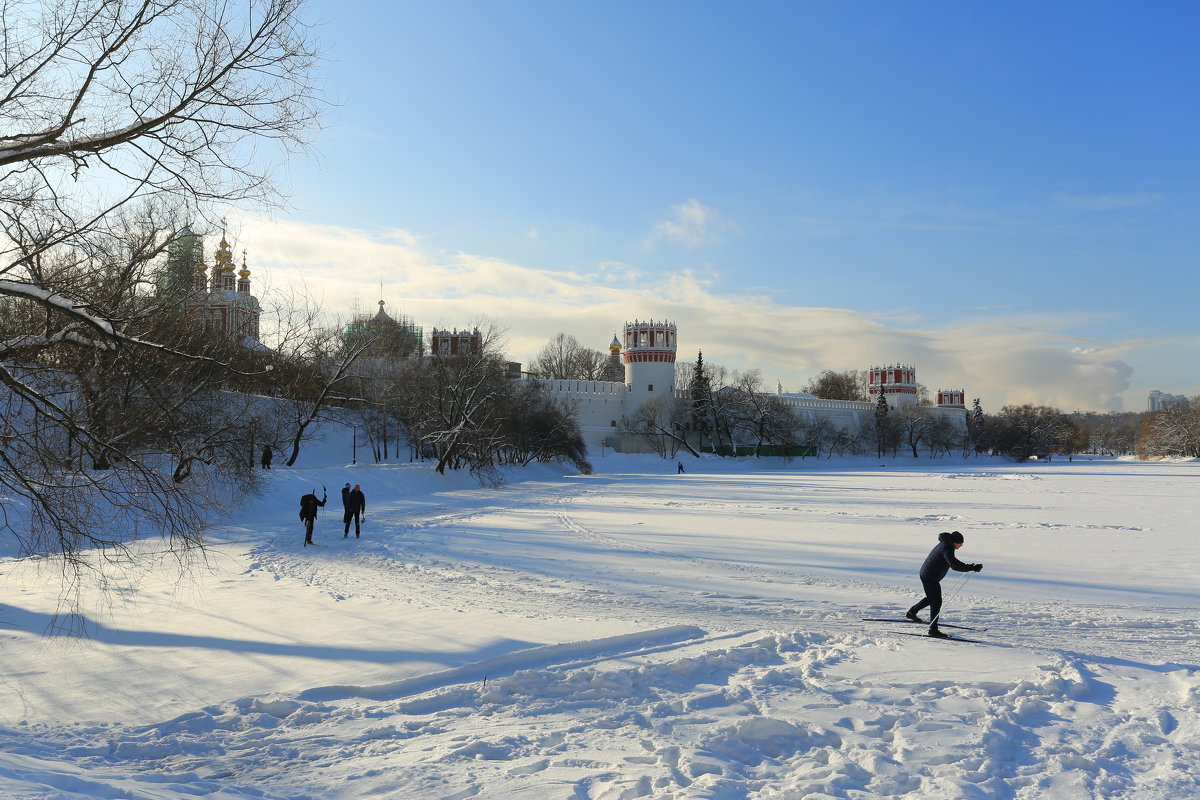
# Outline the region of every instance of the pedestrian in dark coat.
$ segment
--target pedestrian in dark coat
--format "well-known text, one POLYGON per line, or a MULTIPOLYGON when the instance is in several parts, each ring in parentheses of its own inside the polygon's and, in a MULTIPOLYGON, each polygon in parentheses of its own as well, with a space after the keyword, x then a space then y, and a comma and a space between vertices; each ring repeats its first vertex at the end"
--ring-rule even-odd
POLYGON ((983 564, 969 564, 961 561, 955 556, 955 551, 964 545, 964 537, 959 531, 939 533, 938 543, 929 554, 922 565, 919 575, 925 594, 921 600, 907 611, 906 618, 916 622, 924 622, 916 613, 929 606, 931 616, 930 620, 929 635, 946 639, 946 635, 939 630, 938 624, 942 603, 941 581, 951 569, 962 572, 980 572, 983 564))
POLYGON ((266 445, 263 449, 261 459, 261 468, 270 470, 273 459, 273 452, 270 446, 266 445))
POLYGON ((327 497, 324 485, 322 497, 319 501, 315 494, 315 490, 311 493, 303 495, 300 501, 300 518, 305 524, 305 546, 314 544, 312 537, 314 524, 318 513, 317 508, 325 506, 327 497))
POLYGON ((356 538, 359 538, 361 521, 365 520, 365 509, 366 505, 365 496, 359 484, 355 484, 353 490, 349 490, 347 483, 347 488, 343 490, 344 496, 343 502, 345 510, 344 515, 344 538, 348 537, 350 522, 354 521, 356 538))

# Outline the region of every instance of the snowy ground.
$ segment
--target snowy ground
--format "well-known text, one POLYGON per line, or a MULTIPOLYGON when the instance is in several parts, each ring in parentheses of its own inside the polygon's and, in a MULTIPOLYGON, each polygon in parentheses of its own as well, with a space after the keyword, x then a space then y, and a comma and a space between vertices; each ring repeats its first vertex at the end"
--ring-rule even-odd
MULTIPOLYGON (((658 458, 609 455, 587 478, 542 466, 518 473, 501 489, 481 489, 464 476, 439 477, 426 466, 320 466, 272 470, 267 491, 216 530, 208 567, 177 586, 167 563, 95 609, 84 641, 46 635, 60 587, 35 564, 0 558, 0 798, 851 798, 1195 798, 1200 796, 1200 559, 1194 521, 1200 511, 1200 464, 1081 459, 1038 464, 955 460, 688 461, 686 476, 658 458), (966 534, 962 559, 985 563, 948 601, 944 620, 987 630, 960 631, 981 643, 942 642, 910 635, 923 627, 862 621, 862 617, 896 616, 916 599, 916 569, 943 529, 966 534), (335 494, 345 481, 362 482, 370 505, 362 539, 343 539, 335 494), (304 548, 295 505, 303 490, 328 485, 332 503, 318 522, 317 547, 304 548)), ((950 595, 962 576, 953 572, 944 585, 950 595)))

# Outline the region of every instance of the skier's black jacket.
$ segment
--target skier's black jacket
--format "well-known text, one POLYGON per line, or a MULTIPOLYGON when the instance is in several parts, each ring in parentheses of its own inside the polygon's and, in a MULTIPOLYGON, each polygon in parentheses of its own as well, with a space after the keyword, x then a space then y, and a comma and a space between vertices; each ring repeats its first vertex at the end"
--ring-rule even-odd
POLYGON ((955 550, 951 532, 941 532, 938 538, 939 542, 928 555, 921 568, 919 575, 922 581, 940 582, 951 568, 957 571, 967 572, 972 570, 973 566, 959 560, 955 555, 955 550))
POLYGON ((314 492, 302 496, 300 500, 300 505, 301 509, 298 517, 303 520, 313 519, 317 519, 317 508, 325 506, 326 500, 317 498, 314 492))

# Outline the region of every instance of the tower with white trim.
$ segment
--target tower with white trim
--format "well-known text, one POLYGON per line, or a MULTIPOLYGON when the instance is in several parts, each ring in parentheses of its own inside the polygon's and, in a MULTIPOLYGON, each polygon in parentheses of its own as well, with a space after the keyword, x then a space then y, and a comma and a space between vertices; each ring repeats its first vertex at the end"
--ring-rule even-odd
POLYGON ((886 398, 889 406, 893 409, 899 409, 915 406, 918 401, 918 388, 913 365, 894 364, 886 366, 871 366, 869 373, 869 395, 872 402, 876 401, 881 391, 886 398))
POLYGON ((963 389, 939 389, 937 396, 937 406, 941 408, 946 408, 965 409, 965 393, 963 389))
POLYGON ((645 403, 663 396, 673 397, 675 388, 675 367, 677 343, 677 332, 675 323, 663 321, 635 321, 624 324, 624 347, 622 355, 625 371, 625 381, 627 392, 624 405, 625 416, 629 417, 645 403))

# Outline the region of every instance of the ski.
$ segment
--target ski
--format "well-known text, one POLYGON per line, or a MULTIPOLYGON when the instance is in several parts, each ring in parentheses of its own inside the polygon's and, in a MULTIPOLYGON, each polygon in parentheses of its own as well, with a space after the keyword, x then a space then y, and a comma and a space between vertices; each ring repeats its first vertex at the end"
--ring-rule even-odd
POLYGON ((896 632, 902 635, 906 635, 916 637, 924 638, 936 641, 950 641, 983 644, 990 644, 989 642, 958 636, 954 636, 936 637, 926 634, 907 632, 896 632))
MULTIPOLYGON (((903 618, 862 618, 863 621, 882 622, 910 624, 929 624, 924 622, 916 622, 903 618)), ((939 627, 944 627, 975 631, 985 631, 988 629, 938 622, 939 627)))

